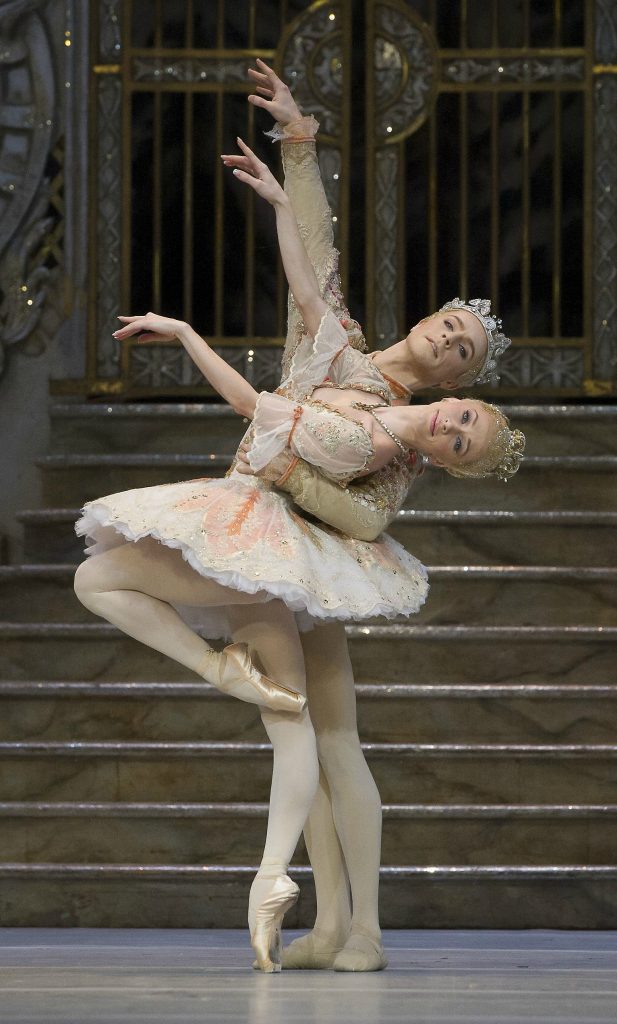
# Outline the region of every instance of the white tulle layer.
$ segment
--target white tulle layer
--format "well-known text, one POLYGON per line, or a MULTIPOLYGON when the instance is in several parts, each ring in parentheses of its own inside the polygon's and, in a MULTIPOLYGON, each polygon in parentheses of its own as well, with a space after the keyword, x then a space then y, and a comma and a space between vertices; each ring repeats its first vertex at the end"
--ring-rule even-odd
MULTIPOLYGON (((423 604, 428 591, 426 568, 387 534, 372 543, 351 540, 333 530, 306 521, 294 511, 287 496, 273 491, 261 481, 234 474, 223 480, 201 479, 118 492, 87 503, 74 527, 77 534, 89 540, 85 555, 95 555, 126 542, 150 536, 169 547, 179 549, 187 563, 199 574, 232 589, 255 595, 258 600, 281 599, 296 615, 299 630, 311 629, 316 620, 360 620, 377 616, 393 617, 413 615, 423 604)), ((175 604, 176 609, 192 627, 209 638, 230 637, 226 608, 217 609, 175 604)))

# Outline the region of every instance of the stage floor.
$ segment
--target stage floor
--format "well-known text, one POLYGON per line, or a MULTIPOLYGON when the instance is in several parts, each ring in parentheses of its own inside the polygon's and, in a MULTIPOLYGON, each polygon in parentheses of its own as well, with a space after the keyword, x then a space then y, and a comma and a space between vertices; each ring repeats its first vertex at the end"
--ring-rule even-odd
MULTIPOLYGON (((386 971, 373 974, 289 971, 267 976, 250 970, 252 958, 246 932, 218 930, 5 929, 0 929, 0 1020, 9 1024, 185 1024, 212 1021, 222 1024, 431 1024, 591 1024, 617 1021, 617 932, 497 931, 388 931, 384 937, 390 965, 386 971)), ((286 943, 299 933, 287 931, 286 943)))

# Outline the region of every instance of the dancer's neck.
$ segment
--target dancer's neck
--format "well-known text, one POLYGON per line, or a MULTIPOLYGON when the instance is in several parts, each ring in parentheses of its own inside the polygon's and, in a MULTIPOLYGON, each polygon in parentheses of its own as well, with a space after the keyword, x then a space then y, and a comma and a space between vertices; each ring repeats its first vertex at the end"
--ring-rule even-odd
POLYGON ((412 393, 434 386, 433 382, 427 381, 419 369, 417 370, 411 357, 405 338, 383 350, 379 350, 372 355, 373 361, 380 371, 397 381, 412 393))

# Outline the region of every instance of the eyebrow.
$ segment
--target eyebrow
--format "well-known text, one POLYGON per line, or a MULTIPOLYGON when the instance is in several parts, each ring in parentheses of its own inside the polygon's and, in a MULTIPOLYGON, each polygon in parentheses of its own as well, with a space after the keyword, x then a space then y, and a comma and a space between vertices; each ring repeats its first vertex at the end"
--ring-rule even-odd
MULTIPOLYGON (((474 359, 475 357, 475 347, 473 341, 470 337, 466 336, 465 339, 469 344, 471 349, 471 358, 474 359)), ((461 330, 465 330, 464 324, 459 316, 453 313, 453 318, 457 320, 461 330)))

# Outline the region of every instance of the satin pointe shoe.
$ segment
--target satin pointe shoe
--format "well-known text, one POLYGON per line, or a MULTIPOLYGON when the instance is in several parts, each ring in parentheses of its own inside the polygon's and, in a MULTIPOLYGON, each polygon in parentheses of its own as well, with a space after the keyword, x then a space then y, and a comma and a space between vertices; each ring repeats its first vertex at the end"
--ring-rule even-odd
POLYGON ((251 661, 246 643, 240 642, 228 645, 221 654, 214 651, 208 651, 204 659, 204 671, 198 672, 224 693, 242 700, 278 711, 300 713, 306 705, 306 697, 300 693, 274 681, 260 672, 251 661), (218 660, 215 668, 211 663, 212 654, 218 660))
POLYGON ((282 939, 281 935, 282 921, 285 914, 297 901, 300 889, 286 874, 274 877, 269 893, 253 913, 249 907, 249 920, 253 919, 250 937, 256 960, 252 967, 266 973, 281 972, 282 939))

